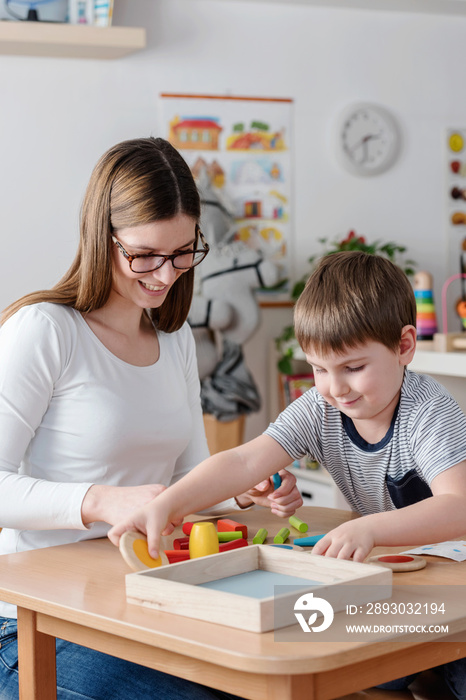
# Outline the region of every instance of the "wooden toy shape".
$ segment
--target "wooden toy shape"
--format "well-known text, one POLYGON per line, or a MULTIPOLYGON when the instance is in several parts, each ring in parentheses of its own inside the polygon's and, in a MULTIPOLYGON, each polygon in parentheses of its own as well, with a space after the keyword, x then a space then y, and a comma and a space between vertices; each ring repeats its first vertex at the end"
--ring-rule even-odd
POLYGON ((301 547, 313 547, 321 539, 325 536, 325 532, 324 534, 316 535, 303 538, 298 538, 294 539, 293 543, 301 547))
POLYGON ((241 531, 227 531, 223 532, 223 531, 217 533, 218 541, 221 542, 228 542, 234 540, 243 538, 243 535, 241 531))
POLYGON ((268 531, 264 528, 260 528, 256 534, 253 539, 253 544, 263 544, 267 537, 268 533, 268 531))
POLYGON ((194 524, 193 522, 188 521, 184 523, 183 522, 182 529, 183 533, 188 536, 189 536, 192 528, 194 524))
POLYGON ((384 566, 391 569, 394 572, 406 572, 420 570, 426 566, 426 560, 420 556, 403 554, 392 554, 386 553, 370 557, 367 561, 376 564, 384 566))
POLYGON ((242 531, 244 539, 248 539, 248 530, 247 526, 230 519, 219 519, 217 523, 217 528, 218 532, 233 531, 242 531))
MULTIPOLYGON (((352 585, 352 602, 358 605, 377 600, 390 599, 392 592, 392 572, 385 567, 320 556, 312 556, 306 551, 293 551, 273 546, 252 545, 208 557, 203 557, 154 570, 131 573, 126 577, 126 595, 131 604, 137 604, 160 611, 202 620, 252 632, 260 633, 296 624, 294 606, 297 600, 296 577, 302 580, 303 591, 312 591, 315 596, 323 596, 332 606, 335 613, 344 609, 348 598, 345 594, 348 585, 352 585), (280 598, 280 605, 276 605, 274 586, 285 584, 292 586, 292 591, 280 598), (238 595, 238 579, 243 587, 243 593, 238 595), (244 577, 250 591, 244 595, 244 577), (265 577, 267 584, 257 582, 258 578, 263 582, 265 577), (254 583, 247 583, 252 576, 254 583)), ((248 638, 247 643, 251 649, 254 641, 248 638)))
POLYGON ((164 554, 165 554, 170 564, 179 562, 180 561, 185 561, 190 559, 190 555, 188 550, 175 549, 173 550, 164 550, 164 554))
POLYGON ((189 549, 189 536, 184 537, 180 538, 175 538, 173 541, 173 548, 176 550, 182 550, 189 549))
POLYGON ((284 527, 285 528, 281 528, 274 538, 274 544, 284 544, 288 538, 290 534, 290 530, 289 529, 284 527))
POLYGON ((434 336, 434 350, 438 352, 446 352, 466 350, 466 333, 460 333, 448 332, 448 319, 447 292, 449 287, 452 282, 458 279, 464 280, 466 277, 466 273, 458 273, 447 279, 443 285, 442 290, 442 333, 436 333, 434 336))
POLYGON ((303 533, 307 532, 309 528, 307 523, 306 523, 296 516, 294 515, 290 517, 289 518, 289 524, 300 532, 303 533))
POLYGON ((274 490, 278 489, 281 485, 282 481, 281 477, 278 472, 272 475, 272 481, 274 489, 274 490))
POLYGON ((209 522, 197 522, 192 526, 189 542, 189 553, 191 559, 201 557, 219 552, 218 534, 213 523, 209 522))
POLYGON ((248 541, 243 538, 232 540, 233 541, 223 543, 219 543, 219 551, 222 552, 240 548, 248 546, 248 541))
POLYGON ((146 569, 155 568, 169 564, 167 556, 162 552, 156 560, 149 555, 146 535, 137 532, 127 531, 120 537, 119 548, 120 552, 124 560, 133 571, 140 571, 146 569))
POLYGON ((433 349, 433 342, 434 334, 437 333, 437 324, 436 315, 433 297, 433 282, 432 275, 425 271, 418 271, 414 277, 414 291, 416 302, 417 320, 416 318, 417 336, 417 340, 419 347, 427 349, 433 349))

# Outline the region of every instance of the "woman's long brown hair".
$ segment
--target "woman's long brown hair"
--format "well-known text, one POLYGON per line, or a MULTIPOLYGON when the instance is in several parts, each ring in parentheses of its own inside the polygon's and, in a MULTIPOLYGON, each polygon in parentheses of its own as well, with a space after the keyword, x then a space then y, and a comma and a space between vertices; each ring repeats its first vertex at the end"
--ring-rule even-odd
MULTIPOLYGON (((178 214, 185 214, 198 223, 200 216, 200 199, 191 171, 181 155, 164 139, 151 137, 125 141, 113 147, 102 156, 92 173, 82 205, 80 227, 80 241, 74 261, 68 271, 53 288, 27 294, 7 307, 2 314, 2 323, 24 306, 44 302, 64 304, 84 313, 103 307, 109 298, 112 282, 111 234, 115 230, 173 218, 178 214)), ((192 299, 195 270, 191 269, 179 277, 170 290, 164 303, 157 309, 149 310, 156 328, 166 332, 172 332, 180 328, 187 318, 192 299)))

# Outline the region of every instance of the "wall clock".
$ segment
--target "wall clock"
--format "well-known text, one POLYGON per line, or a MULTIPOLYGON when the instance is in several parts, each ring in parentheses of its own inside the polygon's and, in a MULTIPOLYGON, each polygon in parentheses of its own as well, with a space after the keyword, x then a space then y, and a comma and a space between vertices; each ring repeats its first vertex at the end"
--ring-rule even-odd
POLYGON ((387 170, 396 160, 400 147, 400 133, 394 117, 384 108, 378 105, 369 103, 357 103, 347 107, 341 115, 337 127, 337 152, 340 163, 350 172, 357 175, 366 176, 377 175, 387 170))

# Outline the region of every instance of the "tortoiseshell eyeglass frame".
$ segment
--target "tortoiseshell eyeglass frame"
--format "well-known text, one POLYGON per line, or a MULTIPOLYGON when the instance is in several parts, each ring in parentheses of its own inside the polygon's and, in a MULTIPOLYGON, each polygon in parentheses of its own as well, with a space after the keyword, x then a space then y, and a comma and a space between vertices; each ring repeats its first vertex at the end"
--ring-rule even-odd
POLYGON ((144 274, 160 268, 169 260, 170 260, 174 269, 187 270, 200 264, 206 257, 210 249, 210 247, 205 239, 203 234, 199 227, 196 224, 196 232, 203 247, 191 250, 188 250, 167 255, 156 254, 150 253, 130 255, 114 235, 111 236, 112 240, 117 246, 122 255, 125 257, 129 264, 131 271, 136 274, 144 274), (150 257, 159 259, 160 263, 150 269, 142 271, 134 271, 132 265, 133 261, 138 258, 150 258, 150 257), (192 265, 180 268, 175 265, 175 260, 176 258, 190 253, 195 254, 203 253, 203 256, 192 265))

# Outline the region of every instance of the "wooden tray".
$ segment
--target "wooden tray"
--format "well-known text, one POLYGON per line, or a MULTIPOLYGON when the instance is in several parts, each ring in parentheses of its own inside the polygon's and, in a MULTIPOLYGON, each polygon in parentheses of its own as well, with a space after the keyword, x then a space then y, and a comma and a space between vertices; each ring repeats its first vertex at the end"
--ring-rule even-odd
POLYGON ((358 604, 391 597, 392 587, 392 571, 386 567, 341 560, 263 545, 252 545, 247 547, 126 575, 126 589, 127 601, 159 610, 254 632, 266 632, 296 623, 293 607, 298 597, 309 591, 328 600, 336 613, 348 604, 358 604), (294 588, 273 588, 286 585, 294 588))

